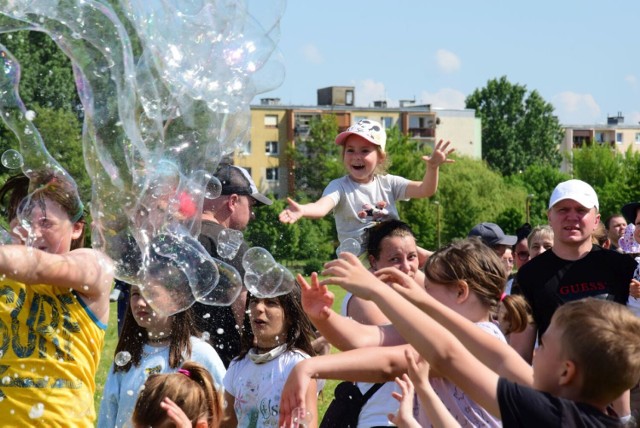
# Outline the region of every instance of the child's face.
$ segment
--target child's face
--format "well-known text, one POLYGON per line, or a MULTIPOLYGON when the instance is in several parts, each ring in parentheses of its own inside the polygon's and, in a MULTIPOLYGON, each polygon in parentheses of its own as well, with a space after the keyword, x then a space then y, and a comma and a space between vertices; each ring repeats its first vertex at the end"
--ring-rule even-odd
POLYGON ((377 146, 371 143, 365 139, 357 135, 351 135, 346 139, 343 154, 343 163, 351 179, 356 182, 364 184, 368 183, 372 180, 376 167, 384 160, 377 150, 377 146))
POLYGON ((502 257, 502 261, 504 265, 507 272, 510 273, 513 271, 514 263, 514 259, 512 254, 512 250, 508 247, 503 254, 502 257))
POLYGON ((284 311, 277 298, 269 298, 265 299, 255 298, 251 298, 249 305, 249 314, 252 331, 256 341, 256 345, 260 348, 272 348, 286 343, 286 329, 287 329, 284 311))
POLYGON ((160 338, 169 336, 171 332, 171 323, 172 319, 169 317, 163 317, 159 315, 150 307, 137 286, 132 286, 130 294, 130 305, 133 316, 137 324, 148 331, 150 338, 160 338))
POLYGON ((553 247, 553 239, 546 234, 538 234, 532 238, 530 244, 530 257, 531 259, 545 252, 553 247))
POLYGON ((563 363, 567 359, 561 345, 562 329, 556 325, 555 320, 552 319, 551 324, 545 332, 540 340, 539 346, 535 349, 533 359, 533 388, 556 395, 558 394, 559 384, 559 380, 564 370, 563 363))
MULTIPOLYGON (((23 220, 27 222, 31 230, 28 242, 33 247, 49 253, 60 254, 70 251, 72 241, 80 236, 82 232, 83 223, 72 223, 69 217, 60 204, 47 198, 40 200, 34 199, 30 201, 31 207, 27 216, 23 220)), ((21 236, 27 236, 26 231, 19 231, 21 236)), ((22 230, 22 225, 18 227, 22 230)))
POLYGON ((450 285, 442 284, 432 281, 425 277, 425 288, 428 293, 435 299, 444 305, 458 312, 457 308, 459 307, 457 300, 458 295, 456 287, 450 285))

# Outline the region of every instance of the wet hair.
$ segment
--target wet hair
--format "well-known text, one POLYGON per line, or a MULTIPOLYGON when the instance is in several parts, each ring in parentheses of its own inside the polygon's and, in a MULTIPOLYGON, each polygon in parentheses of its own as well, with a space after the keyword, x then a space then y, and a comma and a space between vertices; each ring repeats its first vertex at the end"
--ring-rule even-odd
MULTIPOLYGON (((286 326, 286 349, 289 351, 296 349, 300 350, 311 356, 317 355, 312 346, 312 342, 316 337, 315 330, 307 315, 304 311, 301 302, 301 290, 297 281, 291 292, 286 294, 271 298, 271 300, 276 300, 283 309, 284 317, 284 322, 286 326)), ((240 353, 236 359, 241 360, 249 351, 254 346, 254 335, 252 329, 246 329, 241 339, 241 349, 240 353)), ((251 301, 261 299, 249 293, 246 304, 247 312, 251 301)))
POLYGON ((147 426, 151 427, 160 426, 167 418, 166 412, 161 409, 160 405, 165 398, 169 398, 178 405, 189 419, 195 428, 197 421, 206 418, 208 427, 218 427, 222 418, 222 402, 220 394, 210 373, 201 365, 192 361, 186 361, 177 373, 156 374, 149 376, 138 396, 131 419, 136 426, 147 426))
POLYGON ((515 295, 505 295, 500 303, 503 307, 505 311, 504 317, 501 321, 499 318, 504 335, 508 335, 512 333, 518 333, 524 331, 529 324, 533 322, 530 306, 524 297, 521 295, 513 294, 515 295), (502 322, 506 323, 503 327, 502 322))
POLYGON ((539 225, 532 229, 528 237, 528 241, 529 249, 531 249, 532 241, 540 235, 551 238, 552 241, 554 237, 553 229, 548 225, 539 225))
POLYGON ((552 318, 552 322, 560 331, 560 345, 566 359, 573 360, 582 375, 579 397, 581 401, 596 401, 609 403, 636 384, 640 378, 640 319, 624 306, 614 302, 592 298, 588 298, 566 303, 557 309, 552 318))
POLYGON ((367 254, 377 260, 379 259, 381 250, 381 244, 384 239, 388 237, 405 237, 409 236, 415 238, 415 236, 409 225, 399 220, 394 219, 378 223, 377 225, 368 229, 366 235, 367 254))
POLYGON ((42 206, 45 198, 57 203, 69 217, 70 221, 75 224, 79 222, 83 224, 81 236, 71 241, 71 250, 81 248, 84 243, 85 231, 84 222, 84 207, 80 199, 74 182, 68 177, 63 174, 48 170, 32 171, 30 177, 20 174, 10 177, 0 189, 0 202, 4 207, 4 199, 8 196, 8 203, 5 209, 5 213, 9 222, 13 221, 20 211, 33 209, 35 203, 42 206))
MULTIPOLYGON (((424 272, 429 281, 445 285, 457 286, 461 280, 468 284, 469 288, 493 314, 496 310, 505 288, 508 273, 500 257, 477 237, 472 237, 455 241, 433 253, 426 262, 424 272)), ((519 307, 504 307, 511 318, 527 316, 522 314, 511 314, 511 311, 520 311, 519 307)))
MULTIPOLYGON (((130 361, 126 364, 121 366, 113 364, 114 373, 119 371, 128 372, 132 366, 139 366, 142 358, 143 349, 149 338, 147 330, 139 325, 134 318, 130 302, 129 302, 125 311, 123 326, 113 355, 116 355, 120 352, 125 351, 129 352, 131 356, 130 361)), ((170 331, 171 339, 169 345, 169 367, 176 368, 182 363, 185 355, 190 357, 192 348, 190 338, 193 336, 200 336, 200 331, 196 328, 194 320, 193 309, 189 308, 172 316, 171 333, 170 331)))

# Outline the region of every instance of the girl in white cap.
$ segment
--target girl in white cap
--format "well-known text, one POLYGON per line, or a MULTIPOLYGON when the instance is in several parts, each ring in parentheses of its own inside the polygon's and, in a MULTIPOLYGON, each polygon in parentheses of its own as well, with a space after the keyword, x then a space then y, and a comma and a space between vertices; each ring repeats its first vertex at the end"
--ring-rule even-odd
POLYGON ((301 205, 288 197, 289 206, 279 214, 280 222, 292 224, 302 217, 315 219, 324 217, 333 209, 338 237, 341 243, 350 237, 362 244, 364 231, 375 222, 391 219, 400 219, 395 204, 397 200, 416 198, 424 198, 432 196, 437 190, 439 166, 444 163, 450 163, 454 160, 446 158, 455 150, 449 147, 450 143, 441 141, 437 143, 431 156, 422 156, 423 161, 428 165, 422 181, 412 181, 402 177, 386 174, 384 170, 386 137, 386 133, 381 124, 373 120, 365 119, 358 122, 337 136, 335 142, 343 147, 343 164, 349 174, 331 182, 325 189, 321 198, 315 202, 301 205))

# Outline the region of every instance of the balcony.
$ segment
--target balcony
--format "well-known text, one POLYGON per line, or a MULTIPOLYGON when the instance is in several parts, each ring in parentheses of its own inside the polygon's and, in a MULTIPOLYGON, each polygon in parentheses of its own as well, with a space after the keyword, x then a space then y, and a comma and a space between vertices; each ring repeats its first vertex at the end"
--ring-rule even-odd
POLYGON ((435 129, 433 128, 409 128, 407 135, 411 138, 417 139, 428 138, 434 138, 435 136, 435 129))

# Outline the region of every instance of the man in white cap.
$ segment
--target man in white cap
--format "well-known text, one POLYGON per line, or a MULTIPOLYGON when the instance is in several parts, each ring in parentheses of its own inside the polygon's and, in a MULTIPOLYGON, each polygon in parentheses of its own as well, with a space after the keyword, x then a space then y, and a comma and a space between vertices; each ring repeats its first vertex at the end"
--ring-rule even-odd
POLYGON ((598 198, 593 188, 585 182, 573 179, 558 184, 551 195, 547 216, 554 233, 554 244, 552 249, 534 258, 519 270, 517 280, 525 297, 531 306, 535 327, 519 335, 512 335, 512 344, 521 355, 530 362, 536 336, 541 337, 549 325, 552 315, 558 307, 569 301, 590 297, 604 298, 626 305, 629 295, 629 286, 635 267, 635 262, 631 257, 593 245, 591 236, 600 220, 598 198))

